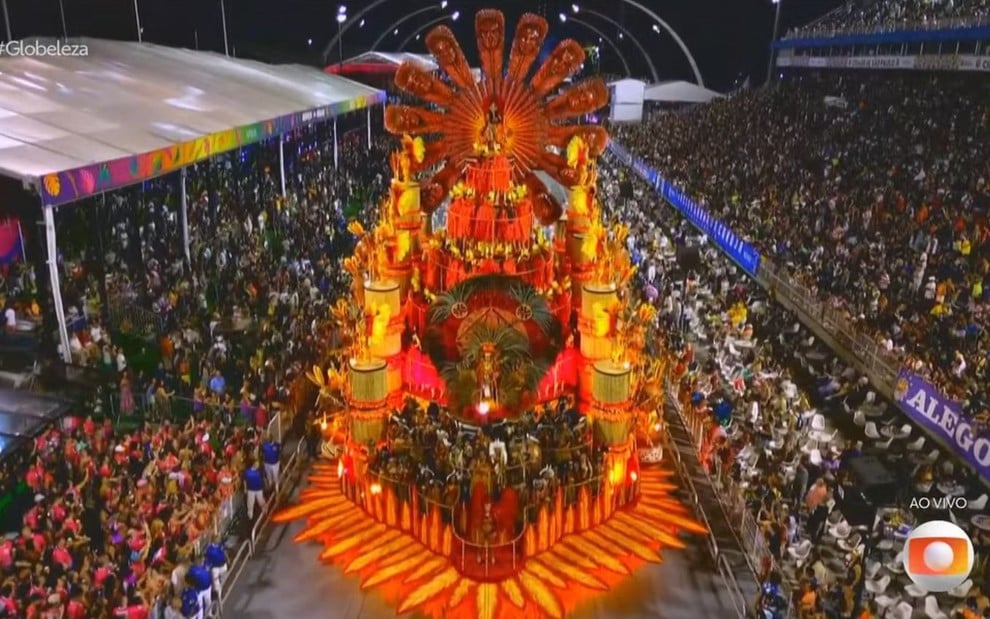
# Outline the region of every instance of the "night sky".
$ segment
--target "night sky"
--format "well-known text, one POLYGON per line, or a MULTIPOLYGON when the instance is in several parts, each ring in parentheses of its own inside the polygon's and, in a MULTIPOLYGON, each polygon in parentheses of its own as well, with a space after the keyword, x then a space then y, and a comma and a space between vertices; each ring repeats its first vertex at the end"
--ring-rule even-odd
MULTIPOLYGON (((754 83, 764 80, 775 11, 771 0, 640 0, 675 29, 692 52, 708 86, 718 90, 730 90, 741 76, 752 76, 754 83)), ((230 43, 237 56, 276 61, 298 61, 319 64, 323 47, 337 31, 336 14, 340 0, 225 0, 230 43)), ((194 48, 223 51, 220 0, 138 0, 145 42, 194 48)), ((619 0, 588 0, 576 4, 610 16, 643 44, 664 79, 691 79, 690 66, 671 37, 664 32, 655 33, 651 17, 619 0)), ((473 35, 473 14, 480 8, 502 8, 512 29, 517 16, 526 11, 542 14, 551 22, 551 39, 571 37, 586 45, 597 43, 599 37, 583 25, 570 21, 561 25, 557 15, 572 12, 570 0, 449 0, 448 13, 458 8, 462 15, 453 28, 462 42, 473 35)), ((62 0, 68 35, 136 40, 134 0, 62 0)), ((7 0, 14 38, 61 35, 62 29, 58 0, 7 0)), ((364 28, 353 27, 344 37, 344 57, 365 51, 386 27, 410 11, 440 3, 421 0, 389 0, 367 14, 364 28)), ((842 0, 783 0, 781 30, 808 22, 839 4, 842 0)), ((600 17, 578 11, 578 17, 613 38, 622 49, 635 75, 647 77, 647 67, 629 35, 619 38, 617 28, 600 17)), ((420 14, 404 24, 397 36, 388 36, 380 49, 389 52, 416 29, 441 15, 439 9, 420 14)), ((620 73, 622 66, 614 50, 603 42, 600 47, 603 72, 620 73)), ((349 15, 356 15, 370 0, 347 1, 349 15)), ((414 40, 406 51, 423 51, 423 42, 414 40)), ((465 45, 470 60, 473 44, 465 45)), ((332 51, 330 62, 336 60, 337 50, 332 51)))

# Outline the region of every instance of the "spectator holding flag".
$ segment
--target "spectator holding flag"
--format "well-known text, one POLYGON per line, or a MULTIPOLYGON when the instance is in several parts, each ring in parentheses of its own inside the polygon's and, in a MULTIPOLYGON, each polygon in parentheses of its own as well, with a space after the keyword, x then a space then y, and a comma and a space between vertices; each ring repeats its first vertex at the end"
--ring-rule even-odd
POLYGON ((256 461, 244 472, 245 489, 247 496, 247 513, 249 521, 253 521, 255 506, 257 503, 263 511, 266 506, 264 494, 264 481, 262 473, 256 461))
POLYGON ((265 480, 271 489, 277 487, 279 480, 280 468, 281 446, 279 442, 269 435, 267 439, 261 446, 262 457, 264 465, 265 480))

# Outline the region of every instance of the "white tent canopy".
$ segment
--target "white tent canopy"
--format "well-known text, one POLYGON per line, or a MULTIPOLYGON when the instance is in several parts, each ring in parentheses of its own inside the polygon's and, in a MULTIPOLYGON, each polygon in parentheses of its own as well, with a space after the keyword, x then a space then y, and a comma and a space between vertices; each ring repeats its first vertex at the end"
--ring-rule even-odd
POLYGON ((652 101, 674 103, 706 103, 723 96, 716 92, 685 81, 668 81, 648 86, 645 91, 645 100, 652 101))
POLYGON ((422 54, 402 52, 387 52, 369 51, 348 59, 345 59, 343 63, 345 66, 349 64, 363 64, 367 63, 376 64, 385 64, 392 65, 396 67, 407 61, 413 61, 423 66, 426 70, 433 71, 438 69, 438 65, 430 54, 422 54))
POLYGON ((85 46, 88 55, 0 56, 0 174, 35 184, 48 175, 171 148, 204 136, 237 129, 236 143, 220 140, 228 149, 269 137, 264 129, 252 131, 249 126, 312 111, 312 118, 296 117, 301 124, 382 101, 382 92, 350 80, 298 65, 275 66, 208 53, 148 44, 83 38, 71 40, 67 44, 85 46))

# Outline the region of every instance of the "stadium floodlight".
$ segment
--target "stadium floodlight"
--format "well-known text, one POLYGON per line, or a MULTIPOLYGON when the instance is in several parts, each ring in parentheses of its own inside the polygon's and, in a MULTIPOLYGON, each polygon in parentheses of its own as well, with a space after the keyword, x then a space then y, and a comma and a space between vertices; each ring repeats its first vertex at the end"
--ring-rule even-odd
POLYGON ((338 8, 338 14, 346 14, 347 10, 347 8, 345 4, 341 4, 338 8))
POLYGON ((440 4, 441 9, 445 9, 448 5, 448 1, 446 0, 442 0, 442 1, 440 4))
POLYGON ((393 35, 397 36, 399 31, 398 28, 395 28, 393 31, 393 35))
MULTIPOLYGON (((582 11, 581 15, 595 16, 607 22, 616 28, 618 32, 618 39, 623 42, 626 34, 639 51, 648 66, 654 82, 660 82, 660 75, 652 59, 646 49, 641 43, 638 38, 621 23, 608 15, 595 10, 586 8, 582 11)), ((572 16, 572 21, 579 19, 575 16, 572 16)))
POLYGON ((580 9, 579 5, 575 4, 571 4, 571 8, 573 13, 577 13, 581 10, 580 9))
POLYGON ((655 23, 652 27, 653 31, 659 34, 660 32, 660 26, 656 24, 655 23))
POLYGON ((565 23, 567 20, 567 15, 562 12, 560 13, 559 14, 559 20, 562 22, 560 23, 565 23))
POLYGON ((451 17, 453 21, 455 21, 459 18, 460 14, 460 12, 458 11, 454 11, 451 17))
POLYGON ((363 27, 365 24, 365 19, 361 19, 359 24, 359 28, 363 28, 363 27))
POLYGON ((340 24, 344 23, 347 19, 347 15, 344 13, 338 13, 336 17, 336 21, 340 24))

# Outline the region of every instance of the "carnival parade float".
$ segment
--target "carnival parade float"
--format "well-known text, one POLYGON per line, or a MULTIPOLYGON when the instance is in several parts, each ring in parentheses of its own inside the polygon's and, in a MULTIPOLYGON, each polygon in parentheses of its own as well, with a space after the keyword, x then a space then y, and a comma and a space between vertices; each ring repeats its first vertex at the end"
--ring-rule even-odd
POLYGON ((665 362, 644 354, 655 320, 652 306, 638 303, 628 287, 633 272, 623 226, 603 222, 596 196, 596 160, 608 142, 605 130, 579 121, 607 104, 608 90, 599 78, 568 84, 585 59, 583 49, 574 40, 561 41, 532 73, 549 28, 543 18, 529 13, 520 18, 504 67, 505 23, 501 11, 483 10, 475 18, 481 78, 476 80, 451 30, 440 25, 424 38, 440 69, 434 74, 410 62, 396 71, 396 86, 425 104, 386 108, 385 127, 398 137, 391 188, 373 228, 350 224, 359 243, 344 265, 354 279, 351 294, 336 304, 333 315, 349 346, 347 357, 310 375, 322 390, 319 422, 326 428, 328 460, 318 463, 298 503, 276 515, 276 521, 306 520, 295 540, 323 542, 321 558, 360 578, 362 589, 377 589, 400 613, 469 618, 564 617, 592 596, 606 592, 645 563, 659 563, 661 548, 684 548, 680 533, 704 533, 685 506, 671 496, 671 474, 657 463, 663 452, 651 442, 658 430, 665 362), (568 189, 566 205, 556 201, 537 171, 568 189))

